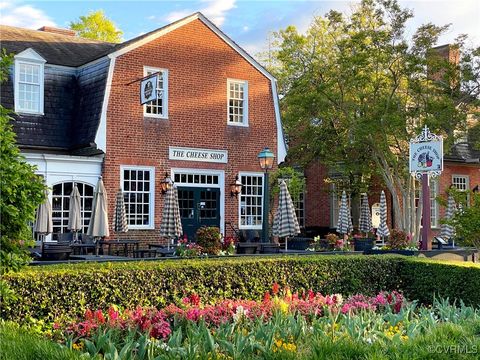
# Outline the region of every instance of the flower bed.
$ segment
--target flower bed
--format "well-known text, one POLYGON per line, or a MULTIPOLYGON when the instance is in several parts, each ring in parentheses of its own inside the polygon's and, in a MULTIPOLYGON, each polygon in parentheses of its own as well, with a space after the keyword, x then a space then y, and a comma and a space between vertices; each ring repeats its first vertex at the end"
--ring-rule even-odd
MULTIPOLYGON (((375 296, 355 295, 344 299, 340 294, 324 295, 310 291, 292 294, 288 288, 280 290, 278 285, 274 284, 272 291, 266 293, 261 301, 236 300, 230 299, 220 301, 214 304, 202 304, 200 297, 194 293, 183 299, 182 304, 171 304, 161 309, 139 307, 132 311, 128 310, 120 311, 114 306, 106 310, 87 311, 84 317, 74 322, 55 324, 56 338, 67 346, 100 358, 111 356, 115 351, 126 356, 130 353, 140 355, 137 359, 170 358, 189 358, 199 354, 206 358, 218 359, 311 358, 328 343, 332 345, 346 343, 357 344, 358 348, 369 346, 378 353, 411 345, 435 331, 437 327, 447 324, 468 327, 471 323, 474 329, 480 327, 480 310, 462 305, 457 307, 443 300, 436 300, 431 308, 417 307, 416 303, 407 302, 399 292, 381 292, 375 296)), ((480 339, 472 337, 461 344, 475 356, 475 351, 480 351, 480 339)))
POLYGON ((296 289, 315 289, 323 293, 341 293, 347 296, 356 293, 372 295, 381 291, 401 290, 411 299, 417 299, 424 303, 431 303, 435 294, 452 299, 461 299, 468 304, 480 306, 480 266, 466 263, 456 264, 392 256, 330 256, 313 255, 290 257, 278 256, 246 258, 184 260, 155 262, 99 263, 60 265, 28 268, 17 273, 3 275, 3 279, 16 292, 17 300, 13 302, 2 302, 1 313, 3 319, 24 322, 31 317, 49 322, 58 316, 75 317, 84 313, 87 308, 105 308, 114 303, 124 308, 133 308, 139 305, 163 307, 170 303, 176 303, 189 292, 200 293, 206 302, 214 302, 221 299, 260 299, 274 281, 296 289))

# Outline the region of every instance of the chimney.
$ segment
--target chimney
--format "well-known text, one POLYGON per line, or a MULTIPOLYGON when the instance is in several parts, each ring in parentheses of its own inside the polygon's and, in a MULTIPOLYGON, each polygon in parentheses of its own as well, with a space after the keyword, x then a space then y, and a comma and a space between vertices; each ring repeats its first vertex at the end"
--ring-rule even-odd
POLYGON ((38 31, 41 31, 51 33, 64 35, 69 36, 75 36, 76 34, 77 33, 73 30, 68 29, 58 28, 48 26, 44 26, 38 29, 38 31))

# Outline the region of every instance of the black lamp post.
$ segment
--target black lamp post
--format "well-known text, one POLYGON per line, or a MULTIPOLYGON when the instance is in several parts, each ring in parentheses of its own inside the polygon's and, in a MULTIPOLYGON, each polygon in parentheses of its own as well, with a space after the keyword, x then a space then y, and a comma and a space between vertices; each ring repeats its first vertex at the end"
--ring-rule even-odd
POLYGON ((235 181, 230 186, 230 192, 232 197, 238 197, 238 194, 240 194, 243 186, 239 179, 238 175, 236 175, 235 181))
POLYGON ((161 190, 162 194, 164 194, 173 187, 173 182, 168 173, 166 171, 164 180, 161 183, 161 190))
POLYGON ((265 147, 258 155, 259 162, 261 167, 264 171, 264 186, 263 209, 263 213, 262 236, 262 242, 264 243, 268 242, 269 236, 268 237, 269 229, 268 217, 269 211, 269 183, 268 170, 272 168, 273 166, 275 156, 268 147, 265 147))

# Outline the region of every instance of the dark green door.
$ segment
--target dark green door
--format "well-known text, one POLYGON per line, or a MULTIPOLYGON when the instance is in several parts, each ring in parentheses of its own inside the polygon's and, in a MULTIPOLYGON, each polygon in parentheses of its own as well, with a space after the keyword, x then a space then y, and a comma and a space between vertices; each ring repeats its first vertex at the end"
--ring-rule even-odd
POLYGON ((179 187, 178 190, 180 214, 184 233, 188 238, 190 240, 195 240, 195 235, 198 228, 202 226, 215 226, 219 227, 220 223, 220 189, 216 188, 179 187))

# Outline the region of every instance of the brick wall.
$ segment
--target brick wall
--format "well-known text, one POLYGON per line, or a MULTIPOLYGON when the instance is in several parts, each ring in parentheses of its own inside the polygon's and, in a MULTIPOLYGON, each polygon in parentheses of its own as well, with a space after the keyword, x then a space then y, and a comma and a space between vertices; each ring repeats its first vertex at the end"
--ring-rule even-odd
POLYGON ((193 168, 225 170, 225 218, 220 221, 230 221, 238 226, 238 199, 230 197, 230 185, 239 171, 261 171, 257 158, 259 151, 266 145, 277 155, 276 123, 270 81, 223 41, 199 20, 196 20, 117 58, 116 62, 107 114, 107 152, 104 164, 104 181, 109 198, 109 214, 113 214, 114 196, 120 184, 120 165, 138 165, 155 166, 155 230, 141 230, 129 231, 128 238, 146 239, 150 242, 159 241, 158 230, 160 226, 163 201, 159 188, 165 172, 173 168, 193 168), (168 120, 143 117, 143 108, 139 103, 139 82, 130 84, 133 80, 143 78, 143 66, 165 68, 169 70, 168 89, 168 120), (236 127, 227 125, 227 78, 248 80, 249 127, 236 127), (176 146, 228 150, 228 164, 168 160, 168 146, 176 146))

